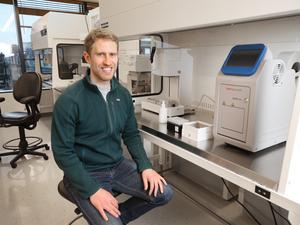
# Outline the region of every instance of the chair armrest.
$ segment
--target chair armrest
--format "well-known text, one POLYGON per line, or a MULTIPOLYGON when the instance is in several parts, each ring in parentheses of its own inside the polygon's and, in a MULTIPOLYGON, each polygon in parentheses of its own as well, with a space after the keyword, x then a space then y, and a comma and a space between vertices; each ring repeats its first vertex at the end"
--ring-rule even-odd
POLYGON ((4 97, 0 97, 0 102, 6 101, 5 100, 5 98, 4 97))
POLYGON ((28 96, 30 97, 26 97, 19 100, 22 104, 27 104, 32 102, 36 100, 36 97, 34 96, 28 96))

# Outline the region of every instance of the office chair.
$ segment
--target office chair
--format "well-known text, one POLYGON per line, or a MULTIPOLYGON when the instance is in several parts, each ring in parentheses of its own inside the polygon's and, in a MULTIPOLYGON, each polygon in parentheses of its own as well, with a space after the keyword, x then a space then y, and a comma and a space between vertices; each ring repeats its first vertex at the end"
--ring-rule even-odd
MULTIPOLYGON (((0 161, 1 157, 11 155, 16 155, 10 162, 12 169, 17 167, 16 161, 22 157, 26 155, 31 155, 42 156, 46 161, 49 157, 44 153, 34 151, 41 148, 49 150, 49 146, 46 144, 40 144, 42 141, 42 139, 38 137, 25 137, 25 129, 31 130, 35 128, 40 117, 40 113, 38 107, 40 100, 42 88, 42 80, 40 75, 36 73, 32 72, 23 74, 16 82, 13 89, 13 95, 16 101, 26 106, 26 112, 2 112, 0 107, 0 127, 7 127, 18 126, 19 130, 19 138, 14 139, 7 142, 3 144, 3 148, 13 151, 2 153, 0 155, 0 161), (18 141, 18 146, 11 144, 18 141), (35 141, 28 142, 30 139, 35 141)), ((5 101, 5 98, 1 97, 0 102, 5 101)))

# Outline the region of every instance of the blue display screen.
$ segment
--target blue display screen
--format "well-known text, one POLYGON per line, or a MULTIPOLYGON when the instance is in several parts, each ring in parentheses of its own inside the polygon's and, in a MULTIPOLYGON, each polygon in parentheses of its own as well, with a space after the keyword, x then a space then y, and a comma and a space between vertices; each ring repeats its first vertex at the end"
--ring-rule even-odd
POLYGON ((222 67, 221 71, 226 75, 249 76, 253 75, 257 70, 265 54, 266 50, 266 46, 262 44, 253 44, 249 45, 238 45, 232 48, 225 61, 222 67))

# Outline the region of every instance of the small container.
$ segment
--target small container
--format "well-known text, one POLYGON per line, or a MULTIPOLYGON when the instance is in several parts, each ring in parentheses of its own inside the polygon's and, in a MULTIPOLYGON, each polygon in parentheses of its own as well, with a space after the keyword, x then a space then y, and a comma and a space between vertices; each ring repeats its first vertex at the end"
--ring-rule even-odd
POLYGON ((182 136, 185 137, 192 139, 196 141, 201 141, 209 139, 213 137, 212 132, 212 125, 201 121, 193 121, 195 122, 184 123, 183 125, 182 132, 182 136))
POLYGON ((160 107, 159 114, 159 123, 167 123, 167 109, 165 103, 165 101, 162 101, 162 103, 160 107))
POLYGON ((182 133, 182 128, 183 124, 189 122, 189 120, 179 117, 170 117, 172 118, 168 118, 167 125, 167 129, 173 132, 178 133, 181 135, 182 133))

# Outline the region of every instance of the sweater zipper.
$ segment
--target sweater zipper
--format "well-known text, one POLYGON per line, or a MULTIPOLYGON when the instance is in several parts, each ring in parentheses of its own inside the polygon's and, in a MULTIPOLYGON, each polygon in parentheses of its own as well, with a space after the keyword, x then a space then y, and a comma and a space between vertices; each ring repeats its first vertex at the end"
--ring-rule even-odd
POLYGON ((109 108, 108 94, 109 94, 108 92, 107 97, 107 101, 105 101, 106 103, 106 107, 108 118, 110 129, 110 134, 114 133, 113 132, 113 127, 111 115, 109 108))
POLYGON ((100 96, 100 99, 101 97, 104 102, 105 102, 107 115, 108 117, 110 132, 111 135, 113 131, 112 119, 111 118, 109 107, 109 103, 108 96, 110 92, 107 93, 106 100, 104 98, 100 91, 99 91, 97 87, 97 90, 100 96))
POLYGON ((85 157, 85 150, 83 148, 82 153, 82 161, 85 163, 86 162, 85 157))

